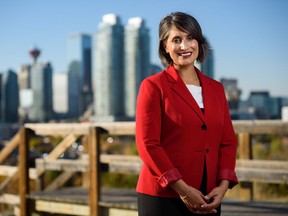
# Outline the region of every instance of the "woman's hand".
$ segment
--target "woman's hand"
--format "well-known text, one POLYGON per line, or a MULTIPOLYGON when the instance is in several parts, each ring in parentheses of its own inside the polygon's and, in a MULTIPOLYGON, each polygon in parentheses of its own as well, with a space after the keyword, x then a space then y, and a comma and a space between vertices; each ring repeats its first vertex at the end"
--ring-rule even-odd
POLYGON ((210 210, 216 209, 220 204, 224 196, 227 191, 229 185, 229 181, 227 180, 222 180, 219 185, 219 186, 213 189, 209 194, 205 196, 205 200, 207 200, 207 203, 202 205, 201 208, 201 209, 209 211, 210 210))
POLYGON ((209 206, 206 208, 202 208, 202 206, 204 206, 208 205, 208 203, 209 199, 206 199, 204 195, 198 190, 188 185, 181 179, 177 181, 170 184, 171 187, 177 192, 184 203, 189 210, 194 213, 205 214, 212 213, 216 213, 217 211, 209 206))
POLYGON ((207 205, 209 200, 198 190, 190 186, 189 187, 185 196, 180 196, 180 197, 186 206, 192 213, 203 214, 215 213, 217 212, 216 209, 208 208, 201 207, 207 205))

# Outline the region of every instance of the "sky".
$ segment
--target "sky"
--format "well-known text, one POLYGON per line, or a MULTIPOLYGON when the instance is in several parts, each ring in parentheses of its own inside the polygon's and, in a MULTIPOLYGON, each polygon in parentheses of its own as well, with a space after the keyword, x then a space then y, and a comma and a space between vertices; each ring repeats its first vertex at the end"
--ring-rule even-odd
POLYGON ((161 65, 158 56, 158 26, 161 19, 166 15, 175 11, 187 12, 196 18, 200 24, 204 35, 208 40, 214 52, 215 78, 218 82, 221 78, 238 79, 238 86, 242 91, 242 99, 246 99, 251 91, 257 91, 268 90, 273 97, 288 97, 288 0, 150 0, 52 0, 0 0, 0 73, 10 69, 17 71, 22 64, 33 63, 28 53, 35 46, 42 51, 38 61, 47 61, 51 62, 54 72, 67 72, 67 38, 74 33, 85 33, 94 36, 98 29, 98 25, 101 21, 104 14, 113 13, 119 16, 123 25, 127 24, 129 18, 136 17, 142 17, 150 31, 151 42, 150 46, 151 52, 151 62, 161 65))

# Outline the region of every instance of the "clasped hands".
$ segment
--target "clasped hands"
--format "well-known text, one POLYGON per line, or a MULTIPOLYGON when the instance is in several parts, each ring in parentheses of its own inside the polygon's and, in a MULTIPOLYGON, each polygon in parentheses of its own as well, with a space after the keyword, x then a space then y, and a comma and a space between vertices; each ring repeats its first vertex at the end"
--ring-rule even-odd
POLYGON ((229 182, 226 180, 222 180, 220 184, 212 190, 209 194, 205 195, 202 194, 201 191, 197 190, 197 189, 187 185, 181 179, 180 181, 173 185, 173 188, 180 192, 179 194, 181 199, 189 210, 193 213, 200 214, 206 214, 217 213, 216 209, 220 204, 228 188, 229 182), (183 182, 185 186, 185 193, 183 193, 183 186, 183 182), (182 187, 180 187, 182 190, 179 190, 180 184, 182 187))
POLYGON ((221 191, 218 187, 211 191, 208 195, 204 196, 200 191, 192 187, 189 187, 187 193, 188 194, 184 196, 180 196, 180 197, 186 206, 192 213, 201 214, 206 214, 217 213, 217 212, 216 208, 219 206, 223 196, 222 195, 221 191))

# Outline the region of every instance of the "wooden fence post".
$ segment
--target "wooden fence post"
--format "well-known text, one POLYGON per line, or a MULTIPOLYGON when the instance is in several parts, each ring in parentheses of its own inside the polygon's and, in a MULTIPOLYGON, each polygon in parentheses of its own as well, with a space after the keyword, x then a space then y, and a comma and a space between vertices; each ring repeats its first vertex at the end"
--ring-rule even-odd
MULTIPOLYGON (((239 148, 239 159, 246 159, 251 160, 252 158, 252 152, 251 135, 248 133, 240 133, 238 134, 239 148)), ((253 183, 251 182, 240 182, 239 184, 240 200, 246 201, 250 201, 253 200, 253 183)))
POLYGON ((88 146, 89 152, 89 171, 90 173, 89 196, 90 216, 100 216, 100 207, 99 209, 100 193, 101 186, 100 183, 100 136, 104 131, 102 128, 98 127, 91 127, 89 130, 88 146))
POLYGON ((29 134, 29 129, 23 127, 20 129, 20 133, 19 154, 19 163, 18 167, 19 179, 19 188, 20 208, 20 215, 23 216, 28 216, 29 214, 29 201, 27 197, 27 193, 28 195, 30 191, 29 184, 29 134))

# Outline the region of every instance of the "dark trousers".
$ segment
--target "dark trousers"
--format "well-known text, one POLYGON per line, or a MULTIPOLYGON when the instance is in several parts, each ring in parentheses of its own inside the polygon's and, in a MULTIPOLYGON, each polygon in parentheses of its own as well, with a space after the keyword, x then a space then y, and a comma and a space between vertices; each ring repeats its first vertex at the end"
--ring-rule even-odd
MULTIPOLYGON (((138 196, 138 216, 200 216, 200 214, 195 214, 191 213, 185 205, 180 198, 171 198, 157 197, 139 193, 138 196)), ((220 216, 221 214, 221 208, 220 205, 217 209, 217 213, 215 214, 204 214, 206 215, 201 214, 201 216, 220 216)))
MULTIPOLYGON (((221 207, 220 205, 217 209, 217 213, 213 214, 194 214, 188 210, 188 209, 180 198, 171 198, 157 197, 138 193, 138 216, 220 216, 221 214, 221 207)), ((206 163, 206 160, 204 163, 204 169, 201 187, 200 186, 200 191, 205 195, 207 194, 207 190, 206 186, 207 182, 206 163)))

